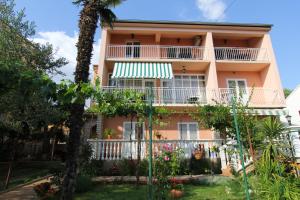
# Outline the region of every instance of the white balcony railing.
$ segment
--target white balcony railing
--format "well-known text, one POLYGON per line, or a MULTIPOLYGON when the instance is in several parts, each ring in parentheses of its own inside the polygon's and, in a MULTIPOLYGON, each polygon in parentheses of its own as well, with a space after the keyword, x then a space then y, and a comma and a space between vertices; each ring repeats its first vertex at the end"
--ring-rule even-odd
MULTIPOLYGON (((152 87, 153 103, 156 104, 206 104, 208 103, 207 99, 213 95, 216 94, 210 90, 205 89, 207 88, 201 87, 188 88, 164 87, 154 87, 153 89, 152 87)), ((110 92, 114 90, 121 91, 132 90, 141 93, 142 93, 146 96, 144 96, 145 100, 149 99, 151 94, 150 92, 150 88, 141 87, 127 88, 118 87, 114 87, 108 86, 110 87, 103 87, 101 88, 105 91, 110 92)))
MULTIPOLYGON (((93 158, 103 160, 119 160, 125 158, 130 158, 137 159, 137 154, 138 144, 137 140, 115 140, 89 139, 88 142, 90 143, 93 150, 93 158)), ((224 144, 222 139, 215 139, 213 140, 153 140, 153 156, 161 152, 163 148, 163 145, 167 144, 174 149, 179 148, 183 149, 185 159, 186 158, 190 158, 194 150, 200 145, 204 148, 204 157, 209 158, 219 158, 219 153, 214 151, 215 147, 219 147, 224 144)), ((145 140, 141 140, 141 159, 146 158, 148 153, 148 149, 149 141, 145 140)))
POLYGON ((268 61, 268 58, 267 49, 259 48, 250 48, 230 47, 216 47, 215 50, 215 56, 216 60, 225 60, 244 61, 268 61))
POLYGON ((151 45, 108 45, 106 51, 106 58, 111 59, 169 59, 192 60, 202 60, 206 59, 204 47, 190 46, 173 46, 151 45))
MULTIPOLYGON (((282 107, 285 101, 282 93, 278 90, 273 89, 261 88, 257 87, 240 89, 230 88, 221 88, 218 90, 209 89, 204 87, 195 88, 157 87, 152 88, 152 92, 154 99, 153 103, 161 105, 169 105, 192 104, 213 104, 217 102, 224 104, 231 104, 232 97, 234 96, 238 98, 240 102, 247 104, 251 107, 282 107)), ((139 87, 131 88, 127 88, 107 86, 101 89, 107 92, 118 91, 123 91, 132 90, 143 94, 146 101, 150 98, 150 88, 139 87)))
POLYGON ((221 88, 220 87, 218 96, 219 102, 226 104, 230 104, 233 96, 237 97, 241 103, 248 103, 249 106, 254 107, 258 106, 275 107, 277 106, 280 107, 284 105, 284 98, 279 90, 260 88, 255 87, 253 88, 221 88))

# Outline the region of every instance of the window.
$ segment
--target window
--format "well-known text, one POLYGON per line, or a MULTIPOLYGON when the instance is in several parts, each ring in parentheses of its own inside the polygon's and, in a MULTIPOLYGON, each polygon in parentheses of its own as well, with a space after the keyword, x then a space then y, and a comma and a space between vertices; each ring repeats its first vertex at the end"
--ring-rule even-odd
POLYGON ((185 123, 180 123, 178 124, 179 132, 179 138, 182 140, 197 140, 198 138, 198 124, 195 122, 186 123, 184 122, 185 123))
POLYGON ((163 99, 164 103, 186 103, 190 102, 192 103, 199 102, 203 102, 207 99, 204 91, 198 88, 206 87, 205 86, 205 76, 203 75, 175 75, 173 80, 164 80, 162 81, 163 93, 163 99), (171 88, 175 87, 175 89, 174 90, 171 88))
POLYGON ((174 78, 175 83, 175 87, 187 88, 196 87, 204 87, 205 85, 205 76, 203 75, 175 75, 174 78))
POLYGON ((127 42, 126 45, 126 49, 125 56, 127 57, 131 57, 136 58, 140 57, 140 42, 127 42))
POLYGON ((248 94, 246 80, 240 79, 229 79, 228 78, 227 83, 229 90, 228 97, 227 97, 230 102, 234 96, 238 98, 244 103, 247 103, 248 99, 249 101, 249 96, 248 94))
POLYGON ((149 86, 155 87, 155 81, 151 79, 145 79, 147 80, 139 79, 112 79, 111 76, 113 75, 109 74, 109 86, 114 86, 124 88, 134 88, 151 87, 149 86))
MULTIPOLYGON (((126 140, 137 140, 138 136, 137 134, 138 132, 138 125, 140 125, 136 122, 132 122, 132 123, 127 121, 123 123, 123 139, 126 140)), ((131 143, 125 142, 127 143, 122 144, 122 157, 128 158, 132 158, 136 159, 137 157, 137 150, 136 146, 131 143)), ((144 129, 145 131, 144 124, 142 126, 142 132, 141 139, 144 139, 144 129)), ((141 148, 142 150, 146 147, 142 144, 141 148)), ((143 156, 143 151, 142 154, 143 156)))
MULTIPOLYGON (((138 123, 136 122, 124 122, 123 133, 123 138, 127 140, 130 140, 130 136, 132 141, 133 140, 137 139, 138 125, 138 123), (131 130, 131 125, 132 127, 132 133, 131 130)), ((142 134, 141 138, 143 138, 144 132, 144 123, 142 129, 142 134)))

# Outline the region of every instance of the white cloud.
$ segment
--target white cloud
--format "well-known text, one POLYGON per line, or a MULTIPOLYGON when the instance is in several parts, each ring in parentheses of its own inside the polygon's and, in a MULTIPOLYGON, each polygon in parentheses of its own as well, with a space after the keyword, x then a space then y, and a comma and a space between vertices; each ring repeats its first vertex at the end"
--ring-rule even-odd
MULTIPOLYGON (((78 33, 74 33, 73 36, 69 36, 64 32, 59 31, 55 31, 53 32, 39 32, 35 38, 33 38, 33 41, 43 44, 49 43, 53 45, 53 47, 56 52, 55 56, 58 57, 65 57, 68 61, 69 63, 65 66, 61 68, 61 71, 66 74, 66 76, 62 76, 58 75, 52 78, 56 81, 60 81, 62 79, 68 79, 72 80, 74 79, 74 75, 73 74, 75 70, 76 62, 77 49, 75 45, 76 45, 78 38, 78 33)), ((98 39, 96 43, 94 43, 93 48, 93 56, 90 64, 94 64, 98 63, 100 48, 101 39, 98 39)), ((92 65, 90 68, 90 78, 91 80, 92 70, 92 65)))
POLYGON ((225 16, 226 18, 225 13, 226 5, 223 0, 196 0, 196 4, 198 9, 202 12, 203 17, 207 19, 208 20, 224 20, 225 16))

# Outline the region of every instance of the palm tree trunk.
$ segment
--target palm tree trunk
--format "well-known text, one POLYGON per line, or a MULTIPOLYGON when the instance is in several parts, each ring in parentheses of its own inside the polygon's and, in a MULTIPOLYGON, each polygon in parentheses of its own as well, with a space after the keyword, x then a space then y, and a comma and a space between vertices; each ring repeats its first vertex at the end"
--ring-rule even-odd
MULTIPOLYGON (((80 32, 78 41, 77 46, 77 62, 75 74, 75 83, 80 84, 82 82, 88 82, 89 72, 89 67, 92 54, 93 47, 94 35, 96 30, 99 17, 96 10, 95 1, 87 1, 83 4, 83 8, 80 14, 80 18, 79 25, 80 32)), ((78 167, 78 157, 80 145, 80 139, 81 131, 83 124, 84 102, 80 103, 75 103, 71 105, 70 112, 70 131, 67 149, 66 171, 64 176, 62 194, 61 199, 68 200, 73 199, 73 192, 74 194, 78 167)), ((78 90, 80 90, 80 85, 79 85, 78 90)))

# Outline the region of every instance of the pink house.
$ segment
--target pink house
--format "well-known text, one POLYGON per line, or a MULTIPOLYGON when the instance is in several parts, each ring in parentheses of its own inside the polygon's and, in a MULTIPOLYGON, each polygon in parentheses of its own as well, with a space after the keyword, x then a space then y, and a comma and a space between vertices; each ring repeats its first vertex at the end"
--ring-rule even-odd
MULTIPOLYGON (((114 29, 107 27, 102 28, 100 59, 98 65, 94 65, 94 78, 100 78, 103 89, 120 89, 127 88, 136 89, 143 92, 149 87, 153 87, 154 95, 154 106, 163 106, 178 111, 166 120, 167 124, 154 130, 161 138, 156 138, 158 143, 168 142, 185 147, 186 156, 190 155, 193 146, 202 143, 206 148, 222 144, 222 140, 217 133, 199 126, 184 110, 195 108, 195 103, 203 105, 213 104, 217 101, 229 105, 232 95, 240 94, 243 101, 248 102, 250 106, 254 108, 258 115, 281 115, 285 106, 285 101, 275 56, 270 36, 271 25, 265 24, 204 23, 195 22, 155 21, 131 20, 120 20, 114 23, 114 29)), ((131 134, 131 126, 130 119, 120 117, 112 118, 106 118, 99 116, 97 126, 98 141, 93 143, 96 150, 94 156, 100 159, 117 159, 128 156, 125 143, 130 139, 135 141, 135 134, 131 134), (116 133, 112 140, 102 140, 103 131, 112 130, 116 133)), ((147 140, 148 132, 147 123, 144 127, 143 139, 147 140)), ((147 154, 145 147, 143 154, 147 154)))

